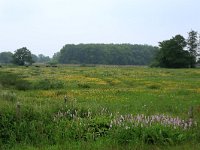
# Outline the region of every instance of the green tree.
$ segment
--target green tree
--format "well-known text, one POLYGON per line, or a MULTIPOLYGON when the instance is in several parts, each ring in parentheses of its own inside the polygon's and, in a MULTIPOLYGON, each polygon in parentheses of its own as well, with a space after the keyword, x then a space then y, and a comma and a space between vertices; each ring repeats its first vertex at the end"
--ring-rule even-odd
POLYGON ((19 65, 23 66, 24 65, 31 65, 33 63, 32 56, 31 52, 25 47, 22 48, 18 49, 17 49, 14 54, 13 57, 13 63, 19 65))
POLYGON ((50 61, 50 60, 49 56, 46 56, 42 54, 39 54, 38 57, 38 62, 41 63, 45 63, 50 61))
POLYGON ((53 61, 58 62, 59 62, 60 54, 60 52, 57 52, 56 54, 55 52, 52 58, 53 61))
POLYGON ((119 65, 149 65, 150 63, 153 59, 158 49, 155 47, 147 45, 143 45, 121 44, 80 44, 76 45, 72 44, 66 44, 60 51, 59 55, 58 56, 57 54, 59 63, 66 64, 76 64, 74 63, 83 64, 98 64, 119 65))
POLYGON ((156 56, 158 66, 168 68, 185 68, 190 67, 190 57, 191 59, 189 52, 183 49, 185 48, 187 43, 186 42, 183 36, 179 35, 174 36, 176 37, 172 37, 172 39, 163 41, 164 42, 159 42, 159 45, 160 49, 158 53, 157 58, 156 56))
POLYGON ((197 57, 198 45, 198 41, 199 43, 198 38, 198 32, 197 32, 193 30, 192 30, 188 33, 187 46, 187 47, 189 51, 191 58, 190 63, 191 67, 195 67, 197 57))
POLYGON ((31 54, 32 59, 34 62, 38 62, 38 58, 37 55, 33 54, 31 54))
POLYGON ((13 59, 12 57, 14 55, 10 52, 3 52, 1 53, 0 54, 0 63, 6 63, 4 64, 11 63, 13 59))
POLYGON ((200 34, 198 34, 198 44, 197 51, 197 55, 200 56, 200 34))

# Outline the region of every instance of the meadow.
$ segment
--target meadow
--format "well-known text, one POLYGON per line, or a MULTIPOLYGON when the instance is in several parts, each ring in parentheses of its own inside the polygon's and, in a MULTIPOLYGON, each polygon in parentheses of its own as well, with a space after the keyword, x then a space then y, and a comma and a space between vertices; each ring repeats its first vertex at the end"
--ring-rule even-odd
POLYGON ((89 66, 85 65, 79 66, 67 66, 61 65, 57 67, 35 66, 26 67, 6 66, 0 67, 0 149, 103 149, 200 149, 200 130, 199 126, 200 122, 200 69, 168 69, 128 66, 89 66))

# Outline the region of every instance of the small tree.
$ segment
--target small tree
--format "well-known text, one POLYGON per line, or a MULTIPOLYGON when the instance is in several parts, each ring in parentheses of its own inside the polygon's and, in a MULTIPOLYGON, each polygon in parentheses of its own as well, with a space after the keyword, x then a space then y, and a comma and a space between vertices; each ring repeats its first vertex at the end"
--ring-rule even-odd
POLYGON ((11 63, 13 59, 12 55, 13 56, 14 55, 10 52, 3 52, 1 53, 0 54, 0 63, 6 63, 4 64, 11 63))
POLYGON ((38 62, 41 63, 49 62, 50 60, 49 56, 46 56, 42 54, 39 54, 38 57, 38 62))
POLYGON ((24 65, 31 65, 33 63, 32 56, 31 52, 25 47, 24 47, 22 48, 21 48, 15 51, 13 57, 13 63, 19 65, 23 66, 24 65))
POLYGON ((62 53, 58 52, 56 54, 55 52, 52 58, 52 61, 57 62, 58 64, 61 54, 62 53))

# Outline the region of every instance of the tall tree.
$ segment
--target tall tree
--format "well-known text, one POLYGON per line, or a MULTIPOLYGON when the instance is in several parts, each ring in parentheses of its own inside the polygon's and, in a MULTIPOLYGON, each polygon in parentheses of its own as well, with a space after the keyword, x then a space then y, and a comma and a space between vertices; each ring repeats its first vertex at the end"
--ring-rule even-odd
POLYGON ((21 66, 26 65, 31 65, 33 62, 31 53, 26 47, 22 47, 24 48, 17 49, 14 54, 13 56, 13 60, 14 64, 21 65, 21 66))
POLYGON ((200 34, 198 34, 198 40, 197 53, 198 59, 200 55, 200 34))
POLYGON ((162 67, 171 68, 184 68, 189 67, 190 63, 190 57, 189 52, 184 50, 184 49, 186 46, 186 42, 183 36, 179 35, 174 36, 176 37, 172 37, 172 39, 163 41, 164 42, 159 42, 159 45, 160 49, 156 58, 158 63, 158 66, 162 67))
POLYGON ((198 41, 199 43, 198 38, 198 32, 197 32, 193 30, 192 30, 188 33, 187 46, 187 47, 189 51, 191 58, 190 63, 191 67, 195 67, 197 57, 198 45, 198 41))

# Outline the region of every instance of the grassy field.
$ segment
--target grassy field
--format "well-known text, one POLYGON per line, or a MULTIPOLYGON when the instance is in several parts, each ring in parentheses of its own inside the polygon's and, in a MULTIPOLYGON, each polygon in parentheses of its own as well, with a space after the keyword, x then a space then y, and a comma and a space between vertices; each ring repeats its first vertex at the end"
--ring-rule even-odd
POLYGON ((200 149, 200 132, 199 128, 200 118, 200 69, 167 69, 140 67, 124 66, 83 66, 69 66, 47 67, 43 66, 35 67, 7 67, 3 66, 0 70, 0 148, 3 149, 125 149, 200 149))

